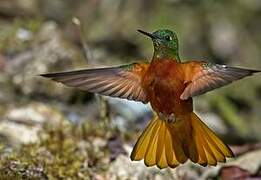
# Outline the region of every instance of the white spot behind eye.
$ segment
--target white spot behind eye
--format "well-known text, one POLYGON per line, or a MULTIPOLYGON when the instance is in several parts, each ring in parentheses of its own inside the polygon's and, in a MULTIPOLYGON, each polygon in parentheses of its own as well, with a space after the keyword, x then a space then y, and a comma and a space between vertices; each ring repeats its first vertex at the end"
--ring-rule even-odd
POLYGON ((169 41, 173 40, 172 39, 172 37, 170 36, 165 36, 165 39, 169 41))

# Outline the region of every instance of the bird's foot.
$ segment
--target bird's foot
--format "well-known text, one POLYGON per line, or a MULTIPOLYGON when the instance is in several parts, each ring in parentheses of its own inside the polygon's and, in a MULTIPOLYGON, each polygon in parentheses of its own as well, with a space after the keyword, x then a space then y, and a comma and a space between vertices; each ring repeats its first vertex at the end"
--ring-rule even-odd
POLYGON ((176 121, 176 117, 175 117, 174 113, 169 114, 165 114, 160 112, 159 114, 158 114, 160 119, 169 123, 174 123, 176 121))

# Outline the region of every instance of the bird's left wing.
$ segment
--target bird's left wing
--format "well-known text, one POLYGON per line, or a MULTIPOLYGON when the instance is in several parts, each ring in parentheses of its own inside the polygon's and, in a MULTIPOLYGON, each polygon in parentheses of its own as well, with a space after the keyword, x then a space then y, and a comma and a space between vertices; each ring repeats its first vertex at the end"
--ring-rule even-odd
POLYGON ((103 68, 91 69, 87 69, 74 71, 53 73, 49 74, 42 74, 41 76, 49 78, 55 81, 60 82, 70 87, 76 87, 82 90, 94 93, 98 93, 102 95, 105 95, 113 97, 117 97, 131 100, 140 101, 147 104, 147 96, 145 91, 142 86, 142 79, 149 65, 150 64, 144 63, 134 63, 132 64, 124 65, 116 67, 103 68))
POLYGON ((201 62, 197 62, 193 61, 193 62, 184 63, 181 65, 183 69, 186 87, 180 97, 182 100, 186 100, 190 97, 196 96, 212 90, 226 85, 236 80, 238 80, 251 75, 254 73, 261 72, 257 70, 246 69, 234 67, 230 67, 225 65, 221 65, 210 63, 201 62))

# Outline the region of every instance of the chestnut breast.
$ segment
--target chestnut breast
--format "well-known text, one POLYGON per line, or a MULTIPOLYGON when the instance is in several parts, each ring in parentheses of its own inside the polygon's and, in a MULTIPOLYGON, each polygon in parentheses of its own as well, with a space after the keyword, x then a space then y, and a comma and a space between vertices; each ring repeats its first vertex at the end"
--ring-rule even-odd
POLYGON ((181 95, 185 88, 183 74, 182 70, 177 62, 172 60, 153 60, 144 78, 144 84, 148 94, 151 105, 154 110, 159 113, 160 112, 165 114, 169 114, 174 113, 175 115, 182 114, 186 113, 188 111, 192 111, 192 99, 184 101, 180 99, 180 95, 181 95))

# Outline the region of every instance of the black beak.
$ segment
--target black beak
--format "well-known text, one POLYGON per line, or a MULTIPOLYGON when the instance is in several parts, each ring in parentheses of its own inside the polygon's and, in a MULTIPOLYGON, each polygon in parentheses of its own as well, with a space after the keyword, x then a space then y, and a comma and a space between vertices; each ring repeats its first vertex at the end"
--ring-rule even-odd
POLYGON ((137 31, 145 35, 151 37, 149 38, 155 39, 156 37, 151 33, 146 32, 138 29, 137 31))

